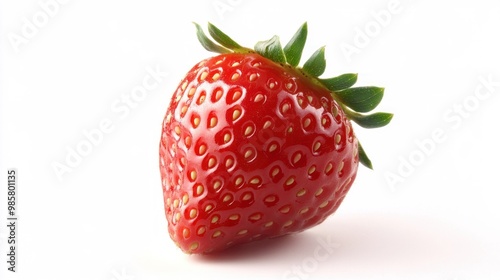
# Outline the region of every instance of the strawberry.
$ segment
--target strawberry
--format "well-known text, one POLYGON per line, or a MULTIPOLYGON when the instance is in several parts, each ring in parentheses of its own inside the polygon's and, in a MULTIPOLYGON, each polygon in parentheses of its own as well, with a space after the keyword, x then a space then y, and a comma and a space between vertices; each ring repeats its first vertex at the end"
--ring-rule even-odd
POLYGON ((209 22, 208 29, 213 41, 206 36, 200 26, 196 24, 198 39, 206 49, 220 54, 199 62, 184 77, 175 91, 163 122, 160 147, 160 166, 166 215, 170 237, 186 253, 208 253, 222 250, 233 245, 299 232, 319 224, 336 211, 355 179, 359 162, 371 168, 371 164, 353 131, 351 120, 363 127, 372 128, 388 124, 393 115, 388 113, 364 114, 375 108, 383 97, 383 87, 352 87, 357 79, 357 74, 346 74, 326 79, 320 78, 326 67, 323 47, 317 50, 302 66, 298 67, 307 34, 307 23, 303 24, 283 49, 277 36, 267 41, 258 42, 253 50, 241 46, 209 22))

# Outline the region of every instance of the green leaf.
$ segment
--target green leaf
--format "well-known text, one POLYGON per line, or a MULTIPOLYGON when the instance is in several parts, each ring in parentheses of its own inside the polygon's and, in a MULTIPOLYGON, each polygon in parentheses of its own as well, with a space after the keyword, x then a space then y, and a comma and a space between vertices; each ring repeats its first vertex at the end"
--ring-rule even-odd
POLYGON ((305 44, 307 36, 308 29, 307 28, 307 22, 302 25, 283 49, 288 64, 289 64, 295 67, 299 64, 305 44))
POLYGON ((229 49, 233 50, 237 49, 241 49, 242 47, 227 35, 219 29, 214 25, 209 22, 208 25, 208 29, 209 33, 214 40, 223 46, 229 49))
POLYGON ((325 49, 325 47, 321 47, 305 62, 303 67, 303 71, 310 75, 314 77, 319 77, 325 70, 326 66, 325 53, 324 55, 325 49))
POLYGON ((286 63, 286 58, 280 43, 279 38, 278 36, 273 36, 272 38, 266 41, 258 41, 254 48, 256 52, 265 57, 275 62, 280 63, 286 63))
POLYGON ((366 153, 361 145, 361 144, 358 139, 358 146, 359 158, 359 162, 368 168, 373 170, 372 162, 371 161, 368 157, 366 153))
POLYGON ((338 91, 334 93, 340 100, 343 104, 358 112, 368 112, 374 109, 381 101, 383 96, 384 88, 376 87, 356 87, 354 88, 350 88, 338 91))
POLYGON ((352 114, 352 115, 346 112, 348 114, 349 118, 353 120, 355 122, 362 127, 367 128, 377 128, 382 127, 388 124, 392 120, 393 114, 389 113, 382 112, 378 112, 373 114, 368 115, 356 114, 358 113, 352 114))
POLYGON ((353 73, 348 73, 332 78, 324 79, 320 79, 320 82, 331 91, 337 91, 349 88, 355 84, 357 80, 357 74, 353 73))
POLYGON ((196 23, 193 22, 196 27, 197 31, 197 37, 202 46, 207 50, 212 52, 221 53, 230 53, 231 51, 215 43, 208 38, 203 31, 200 25, 196 23))

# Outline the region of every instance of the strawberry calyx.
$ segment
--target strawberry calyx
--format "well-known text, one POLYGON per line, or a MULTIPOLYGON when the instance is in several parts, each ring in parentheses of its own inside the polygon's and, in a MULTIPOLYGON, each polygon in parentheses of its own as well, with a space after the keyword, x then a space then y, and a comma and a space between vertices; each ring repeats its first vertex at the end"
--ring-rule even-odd
MULTIPOLYGON (((341 107, 348 118, 364 128, 378 128, 386 125, 392 120, 393 114, 384 112, 368 113, 376 108, 383 98, 384 88, 372 86, 352 87, 357 81, 357 74, 353 73, 349 73, 330 78, 320 78, 326 69, 325 46, 321 47, 311 55, 301 67, 299 65, 307 37, 308 30, 307 23, 302 24, 287 44, 283 48, 278 36, 274 36, 268 40, 257 42, 253 49, 243 46, 239 44, 211 23, 208 23, 208 31, 212 39, 208 38, 199 24, 194 23, 196 27, 198 40, 205 49, 209 51, 221 54, 230 53, 257 53, 270 60, 283 65, 287 65, 295 69, 311 80, 315 84, 317 84, 327 89, 330 93, 332 97, 341 107)), ((373 169, 372 163, 358 140, 359 162, 368 168, 373 169)))

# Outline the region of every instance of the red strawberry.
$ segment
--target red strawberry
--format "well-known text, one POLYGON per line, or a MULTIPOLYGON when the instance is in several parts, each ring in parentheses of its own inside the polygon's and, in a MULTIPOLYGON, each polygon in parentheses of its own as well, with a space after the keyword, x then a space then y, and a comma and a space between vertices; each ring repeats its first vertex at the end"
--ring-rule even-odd
POLYGON ((169 235, 185 253, 207 253, 220 250, 236 244, 302 231, 322 222, 337 209, 356 177, 358 162, 371 166, 353 131, 350 119, 365 127, 378 127, 388 124, 393 115, 387 113, 363 114, 375 108, 381 100, 384 89, 375 87, 349 88, 356 82, 357 74, 346 74, 330 79, 318 79, 325 69, 324 48, 320 48, 301 68, 297 67, 306 40, 307 24, 302 25, 290 42, 283 49, 276 36, 270 40, 257 43, 254 50, 240 46, 217 28, 209 23, 209 31, 216 43, 210 40, 196 24, 199 40, 207 50, 222 53, 202 61, 192 68, 181 82, 174 94, 164 120, 160 148, 160 166, 169 235))

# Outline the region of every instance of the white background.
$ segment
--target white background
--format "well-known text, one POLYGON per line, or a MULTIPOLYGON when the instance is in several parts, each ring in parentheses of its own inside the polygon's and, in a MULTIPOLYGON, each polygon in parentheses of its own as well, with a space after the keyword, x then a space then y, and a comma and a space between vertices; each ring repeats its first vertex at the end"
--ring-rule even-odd
POLYGON ((498 170, 500 157, 497 109, 500 105, 500 6, 498 1, 391 1, 268 1, 220 0, 198 1, 61 1, 47 8, 48 0, 0 2, 0 134, 1 140, 0 279, 147 280, 162 279, 266 279, 392 279, 472 280, 500 278, 500 215, 498 170), (303 233, 281 239, 244 246, 217 256, 187 256, 177 249, 168 236, 158 166, 158 148, 162 120, 172 93, 183 76, 196 62, 210 55, 197 42, 192 20, 205 25, 209 20, 247 47, 278 33, 285 44, 304 20, 310 25, 305 57, 325 44, 328 63, 325 77, 351 72, 359 73, 358 85, 375 85, 387 88, 379 110, 396 113, 393 122, 385 128, 374 130, 355 129, 375 165, 374 172, 360 167, 358 178, 339 210, 324 223, 303 233), (18 169, 18 272, 12 273, 6 270, 6 170, 13 167, 18 169), (54 169, 57 164, 66 165, 70 152, 86 141, 84 133, 98 129, 104 120, 111 127, 86 155, 58 176, 54 169), (161 72, 155 87, 128 106, 125 101, 152 71, 161 72), (333 247, 320 260, 314 252, 325 242, 331 242, 333 247), (489 80, 489 92, 481 80, 489 80))

